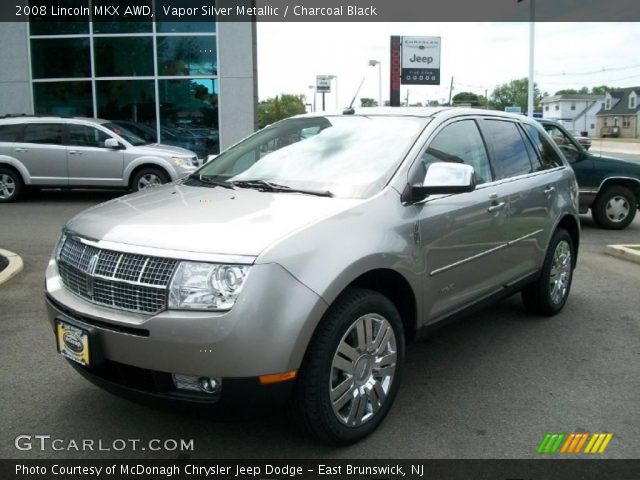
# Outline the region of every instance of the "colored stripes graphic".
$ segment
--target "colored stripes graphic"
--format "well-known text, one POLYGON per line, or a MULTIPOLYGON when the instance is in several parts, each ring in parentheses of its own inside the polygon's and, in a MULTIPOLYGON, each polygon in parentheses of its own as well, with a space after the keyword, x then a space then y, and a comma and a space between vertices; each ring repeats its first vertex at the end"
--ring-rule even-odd
POLYGON ((575 454, 584 453, 589 454, 604 453, 613 436, 613 433, 593 433, 583 432, 581 433, 547 433, 537 448, 537 453, 542 454, 553 454, 557 453, 564 454, 575 454), (582 450, 586 443, 584 450, 582 450))

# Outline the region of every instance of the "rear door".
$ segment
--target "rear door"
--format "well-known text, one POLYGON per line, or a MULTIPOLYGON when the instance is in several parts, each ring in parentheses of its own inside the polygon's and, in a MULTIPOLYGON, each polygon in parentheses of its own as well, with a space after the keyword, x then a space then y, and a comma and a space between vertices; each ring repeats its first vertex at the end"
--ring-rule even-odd
POLYGON ((105 147, 105 140, 112 137, 104 131, 89 125, 69 123, 68 127, 68 145, 67 150, 70 185, 103 186, 118 186, 123 184, 123 150, 110 149, 105 147))
POLYGON ((25 123, 22 135, 22 141, 14 143, 12 147, 13 156, 25 165, 31 177, 32 185, 67 186, 68 182, 67 153, 63 140, 64 124, 52 122, 48 123, 42 123, 25 123))
POLYGON ((489 148, 496 181, 500 183, 500 188, 508 197, 508 235, 509 247, 506 252, 508 265, 508 282, 517 281, 538 270, 544 255, 547 235, 552 229, 554 216, 550 213, 558 194, 555 186, 560 176, 559 172, 553 173, 553 168, 546 168, 542 166, 527 135, 517 121, 508 119, 486 118, 481 123, 481 127, 489 141, 489 148))

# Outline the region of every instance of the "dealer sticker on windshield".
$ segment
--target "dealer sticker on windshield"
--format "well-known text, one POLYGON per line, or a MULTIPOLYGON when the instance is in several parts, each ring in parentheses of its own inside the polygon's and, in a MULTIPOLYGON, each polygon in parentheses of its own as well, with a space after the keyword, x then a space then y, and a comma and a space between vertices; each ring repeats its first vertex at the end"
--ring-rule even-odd
POLYGON ((58 320, 56 322, 56 331, 58 352, 67 358, 84 366, 89 366, 90 362, 89 340, 89 336, 88 332, 58 320))

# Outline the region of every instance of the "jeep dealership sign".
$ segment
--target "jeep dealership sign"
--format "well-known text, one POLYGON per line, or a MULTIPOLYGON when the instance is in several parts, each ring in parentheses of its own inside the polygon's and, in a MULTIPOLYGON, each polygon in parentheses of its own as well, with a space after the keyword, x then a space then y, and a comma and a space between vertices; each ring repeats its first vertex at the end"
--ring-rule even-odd
POLYGON ((401 45, 402 55, 401 80, 401 84, 418 85, 440 85, 440 57, 441 37, 402 37, 401 45))

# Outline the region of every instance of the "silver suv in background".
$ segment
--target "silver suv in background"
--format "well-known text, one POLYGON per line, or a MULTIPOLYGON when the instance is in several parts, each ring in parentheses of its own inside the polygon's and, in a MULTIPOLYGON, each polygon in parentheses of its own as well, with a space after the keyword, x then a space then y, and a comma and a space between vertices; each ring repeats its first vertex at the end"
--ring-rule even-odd
POLYGON ((11 202, 19 197, 25 186, 69 188, 127 188, 134 191, 176 180, 193 172, 198 166, 196 155, 191 151, 178 147, 149 143, 121 126, 106 120, 97 119, 29 116, 18 116, 0 119, 0 202, 11 202))
POLYGON ((520 291, 527 309, 547 316, 560 312, 568 298, 579 245, 578 192, 575 176, 558 148, 538 123, 518 115, 470 109, 373 108, 330 115, 312 114, 284 120, 263 129, 223 152, 183 181, 109 201, 75 217, 64 228, 47 269, 45 286, 48 314, 58 350, 85 378, 119 395, 224 406, 288 398, 300 423, 315 435, 332 442, 351 443, 371 433, 388 413, 401 381, 406 343, 425 327, 520 291))

